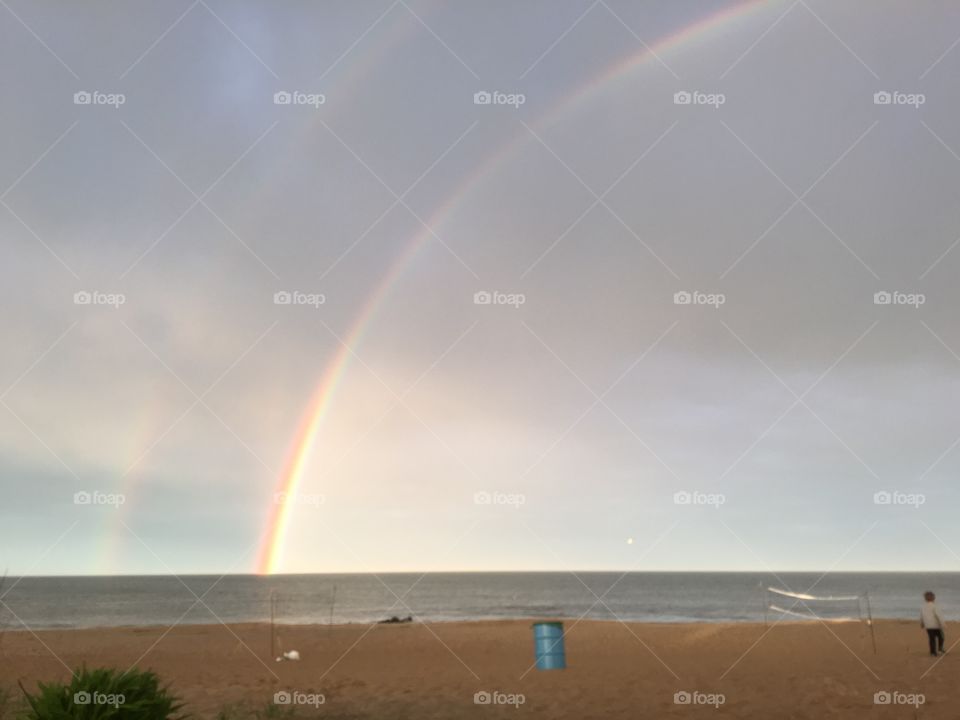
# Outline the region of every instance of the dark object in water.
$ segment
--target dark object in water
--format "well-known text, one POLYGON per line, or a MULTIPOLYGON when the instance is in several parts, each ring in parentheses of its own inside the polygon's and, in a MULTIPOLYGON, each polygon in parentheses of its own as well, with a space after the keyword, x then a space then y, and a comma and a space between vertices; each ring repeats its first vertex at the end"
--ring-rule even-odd
POLYGON ((393 616, 387 619, 379 621, 378 620, 379 624, 390 624, 409 623, 413 622, 413 617, 409 615, 404 618, 400 618, 397 616, 393 616))

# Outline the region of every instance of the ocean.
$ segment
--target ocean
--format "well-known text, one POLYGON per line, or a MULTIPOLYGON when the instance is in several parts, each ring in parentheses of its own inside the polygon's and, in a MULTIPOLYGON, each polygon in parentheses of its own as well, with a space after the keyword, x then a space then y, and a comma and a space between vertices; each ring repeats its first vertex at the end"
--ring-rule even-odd
POLYGON ((3 591, 0 622, 6 629, 135 626, 263 621, 270 620, 272 596, 276 623, 294 624, 363 623, 411 615, 418 621, 554 618, 656 622, 748 622, 780 617, 771 604, 803 614, 808 608, 823 618, 857 617, 870 611, 875 618, 918 618, 923 590, 935 590, 945 617, 960 617, 960 573, 831 573, 823 577, 809 594, 832 596, 864 595, 863 601, 806 601, 806 605, 764 592, 770 586, 804 592, 820 578, 820 573, 739 573, 581 572, 519 572, 511 573, 360 574, 183 576, 41 577, 7 578, 3 591))

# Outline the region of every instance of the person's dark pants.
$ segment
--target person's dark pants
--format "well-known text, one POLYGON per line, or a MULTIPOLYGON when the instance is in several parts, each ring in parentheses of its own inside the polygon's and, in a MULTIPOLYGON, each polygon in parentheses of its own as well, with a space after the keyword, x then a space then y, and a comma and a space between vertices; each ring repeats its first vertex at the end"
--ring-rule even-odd
POLYGON ((944 650, 944 634, 943 630, 938 628, 939 629, 927 629, 930 654, 936 656, 938 652, 942 653, 944 650))

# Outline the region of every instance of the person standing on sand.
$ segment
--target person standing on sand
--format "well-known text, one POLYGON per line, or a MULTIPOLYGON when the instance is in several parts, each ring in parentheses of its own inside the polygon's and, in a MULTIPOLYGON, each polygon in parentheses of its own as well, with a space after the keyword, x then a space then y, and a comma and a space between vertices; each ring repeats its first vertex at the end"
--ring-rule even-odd
POLYGON ((945 624, 940 616, 939 611, 935 602, 935 593, 928 591, 924 593, 925 602, 921 612, 921 627, 927 630, 930 654, 933 656, 944 653, 944 630, 945 624))

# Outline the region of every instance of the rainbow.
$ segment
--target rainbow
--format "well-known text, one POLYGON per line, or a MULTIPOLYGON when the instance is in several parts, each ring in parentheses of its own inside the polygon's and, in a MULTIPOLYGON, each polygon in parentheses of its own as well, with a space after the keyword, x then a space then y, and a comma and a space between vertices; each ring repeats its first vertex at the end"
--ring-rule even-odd
MULTIPOLYGON (((256 571, 260 574, 273 574, 278 572, 283 556, 286 538, 290 528, 293 502, 277 502, 278 497, 290 498, 296 496, 313 450, 315 440, 329 411, 337 389, 348 365, 353 347, 357 344, 384 298, 420 249, 433 235, 428 228, 441 225, 456 209, 473 188, 486 179, 523 145, 533 138, 525 128, 459 183, 443 204, 425 223, 426 227, 414 236, 405 250, 373 291, 356 318, 340 348, 327 366, 299 425, 288 460, 283 470, 263 533, 256 571)), ((600 93, 611 89, 616 83, 661 54, 724 27, 758 10, 776 4, 774 0, 745 0, 690 24, 612 65, 557 103, 533 124, 539 126, 546 125, 600 93)))
POLYGON ((285 540, 291 521, 291 511, 295 504, 292 500, 297 497, 304 473, 313 450, 314 440, 323 424, 334 396, 346 369, 353 348, 360 340, 368 322, 420 245, 411 243, 390 270, 374 292, 370 295, 347 336, 340 343, 340 347, 326 368, 321 382, 315 392, 305 412, 293 444, 293 449, 281 475, 281 482, 272 500, 271 511, 260 548, 257 569, 258 574, 271 574, 276 573, 283 554, 285 540))

